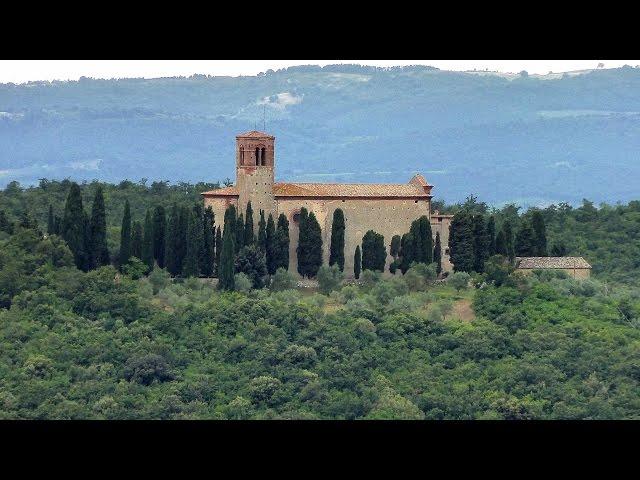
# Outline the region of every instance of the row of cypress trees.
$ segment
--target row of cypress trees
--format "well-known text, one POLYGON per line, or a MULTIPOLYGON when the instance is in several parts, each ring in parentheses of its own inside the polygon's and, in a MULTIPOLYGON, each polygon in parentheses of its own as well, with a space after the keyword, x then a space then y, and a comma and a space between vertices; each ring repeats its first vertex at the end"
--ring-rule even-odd
POLYGON ((483 214, 473 214, 465 210, 461 210, 454 215, 450 226, 449 239, 450 259, 454 266, 454 271, 461 271, 482 273, 487 259, 496 254, 504 256, 513 263, 515 256, 547 256, 546 226, 540 211, 534 211, 530 218, 524 218, 515 234, 511 223, 508 219, 503 222, 500 231, 496 234, 495 218, 491 216, 486 220, 483 214))
POLYGON ((219 279, 219 288, 225 290, 232 290, 235 286, 235 274, 241 272, 246 273, 252 280, 255 286, 260 286, 261 278, 266 274, 273 275, 278 268, 288 269, 289 263, 289 222, 284 214, 280 214, 276 226, 271 212, 265 222, 265 212, 261 210, 258 225, 258 234, 254 236, 253 210, 250 201, 246 208, 245 215, 237 213, 236 207, 232 205, 225 211, 223 232, 221 240, 221 247, 216 249, 216 256, 218 267, 217 272, 219 279))
POLYGON ((95 192, 90 217, 84 210, 80 187, 74 181, 71 185, 65 204, 63 217, 54 215, 53 206, 49 206, 48 222, 47 229, 48 234, 60 235, 67 243, 74 256, 74 260, 77 268, 86 271, 110 264, 110 256, 107 244, 106 233, 106 220, 104 196, 102 187, 98 187, 95 192))
MULTIPOLYGON (((168 216, 163 205, 146 211, 144 222, 132 221, 129 200, 125 204, 121 230, 120 252, 116 263, 123 267, 133 257, 137 257, 151 270, 155 264, 166 269, 173 276, 226 276, 225 281, 221 281, 221 288, 227 288, 233 281, 233 274, 238 272, 237 261, 243 248, 255 246, 264 258, 267 273, 272 274, 279 268, 289 269, 289 222, 284 214, 279 215, 277 228, 270 213, 265 221, 265 213, 261 210, 257 236, 255 236, 252 205, 248 203, 244 216, 232 206, 225 212, 223 236, 219 225, 216 229, 214 213, 210 207, 205 210, 198 203, 191 208, 173 205, 168 216)), ((79 268, 86 270, 111 263, 106 240, 106 223, 104 197, 101 187, 96 190, 90 218, 83 210, 80 187, 73 182, 68 195, 63 218, 55 216, 51 205, 49 211, 48 232, 60 235, 67 241, 79 268)), ((396 236, 392 239, 391 252, 395 259, 392 269, 399 267, 404 274, 413 262, 431 263, 435 257, 440 264, 439 235, 434 249, 428 217, 423 216, 412 223, 410 231, 401 238, 396 236)), ((321 228, 314 213, 302 208, 300 212, 298 245, 296 249, 299 274, 313 278, 322 264, 322 245, 321 228)), ((386 251, 383 236, 370 229, 365 235, 354 256, 354 269, 358 277, 361 269, 384 270, 386 251)), ((329 263, 344 271, 345 223, 344 211, 336 209, 333 215, 329 263)))
POLYGON ((132 222, 128 199, 125 203, 121 232, 119 262, 121 266, 126 265, 132 257, 140 258, 150 271, 156 263, 159 268, 165 268, 173 276, 212 276, 217 267, 215 249, 221 244, 220 229, 215 230, 215 216, 210 206, 205 211, 198 203, 191 208, 184 206, 179 208, 177 204, 173 203, 169 216, 162 205, 146 211, 144 225, 137 221, 132 222))

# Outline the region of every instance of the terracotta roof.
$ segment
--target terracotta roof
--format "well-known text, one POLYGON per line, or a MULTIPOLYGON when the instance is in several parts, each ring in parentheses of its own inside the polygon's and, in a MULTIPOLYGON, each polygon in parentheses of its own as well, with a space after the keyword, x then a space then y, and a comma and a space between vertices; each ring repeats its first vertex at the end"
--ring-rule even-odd
POLYGON ((425 186, 431 186, 421 174, 417 174, 413 176, 409 183, 412 183, 417 184, 424 187, 425 186))
POLYGON ((406 197, 429 198, 432 196, 427 194, 423 189, 415 184, 335 184, 313 183, 276 183, 274 186, 274 193, 276 197, 406 197))
POLYGON ((591 267, 584 258, 580 257, 516 257, 517 268, 524 269, 590 269, 591 267))
POLYGON ((227 187, 213 190, 201 193, 201 195, 212 196, 238 196, 239 194, 237 187, 231 186, 232 187, 227 187))
POLYGON ((262 132, 254 130, 241 134, 237 135, 236 138, 267 138, 274 139, 275 137, 263 132, 262 132))

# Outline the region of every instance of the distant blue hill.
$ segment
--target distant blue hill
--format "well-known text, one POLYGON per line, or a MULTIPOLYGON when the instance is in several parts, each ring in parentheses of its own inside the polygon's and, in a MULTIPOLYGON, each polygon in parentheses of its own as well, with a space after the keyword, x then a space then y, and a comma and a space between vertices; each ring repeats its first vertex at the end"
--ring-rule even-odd
POLYGON ((0 85, 0 187, 15 180, 23 184, 34 184, 39 178, 118 181, 127 178, 132 180, 215 181, 234 176, 234 135, 263 125, 264 111, 267 131, 276 135, 276 176, 282 180, 336 182, 405 182, 418 170, 433 184, 435 197, 458 202, 471 193, 492 204, 514 201, 531 205, 558 202, 579 203, 584 196, 599 203, 637 199, 640 165, 640 69, 628 67, 597 71, 551 79, 524 75, 511 80, 501 76, 442 71, 429 67, 379 68, 340 65, 325 67, 296 67, 250 77, 207 77, 107 80, 82 79, 76 82, 38 82, 0 85))

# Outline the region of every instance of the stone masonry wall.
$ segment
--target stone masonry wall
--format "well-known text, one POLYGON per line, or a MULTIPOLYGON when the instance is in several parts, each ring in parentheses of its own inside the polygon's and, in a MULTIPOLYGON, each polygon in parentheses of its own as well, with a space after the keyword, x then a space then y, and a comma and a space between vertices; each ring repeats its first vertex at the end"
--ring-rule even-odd
POLYGON ((367 231, 371 229, 383 235, 387 253, 386 272, 393 259, 389 254, 391 240, 394 235, 402 235, 408 232, 412 222, 421 216, 430 214, 430 200, 396 199, 336 199, 324 200, 320 199, 286 198, 276 198, 277 214, 285 213, 290 223, 290 262, 289 271, 297 274, 297 259, 296 250, 299 232, 298 224, 293 220, 294 214, 299 212, 302 207, 315 214, 322 230, 323 250, 323 262, 328 263, 331 231, 334 209, 342 208, 345 218, 345 266, 344 271, 346 276, 353 276, 354 255, 356 246, 361 244, 362 238, 367 231))

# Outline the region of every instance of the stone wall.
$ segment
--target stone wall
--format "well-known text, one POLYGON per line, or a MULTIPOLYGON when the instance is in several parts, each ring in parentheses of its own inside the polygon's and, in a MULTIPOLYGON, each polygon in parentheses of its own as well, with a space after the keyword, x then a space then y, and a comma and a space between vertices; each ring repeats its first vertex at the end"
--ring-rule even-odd
MULTIPOLYGON (((257 233, 259 218, 259 210, 265 210, 265 221, 269 213, 274 213, 273 174, 273 167, 263 167, 248 167, 238 168, 237 175, 237 187, 239 194, 239 210, 238 214, 242 213, 244 217, 246 211, 247 203, 251 200, 254 222, 254 229, 257 233)), ((274 222, 278 218, 274 216, 274 222)))
POLYGON ((286 198, 276 198, 276 207, 278 214, 285 213, 290 223, 290 263, 289 272, 297 273, 297 257, 296 250, 299 232, 298 224, 293 220, 294 214, 298 213, 303 206, 310 212, 314 212, 322 230, 323 250, 323 262, 328 263, 331 231, 334 210, 340 207, 343 211, 345 218, 345 276, 353 276, 354 255, 356 246, 361 244, 362 238, 367 231, 371 229, 383 235, 387 253, 386 272, 393 259, 389 254, 391 240, 394 235, 402 235, 408 232, 412 222, 423 215, 430 215, 430 200, 398 199, 320 199, 286 198))
POLYGON ((211 206, 215 216, 214 220, 216 228, 219 226, 221 230, 221 234, 223 232, 224 222, 224 215, 226 210, 230 205, 234 205, 238 209, 238 201, 237 197, 229 196, 223 197, 204 197, 204 207, 205 209, 211 206))

